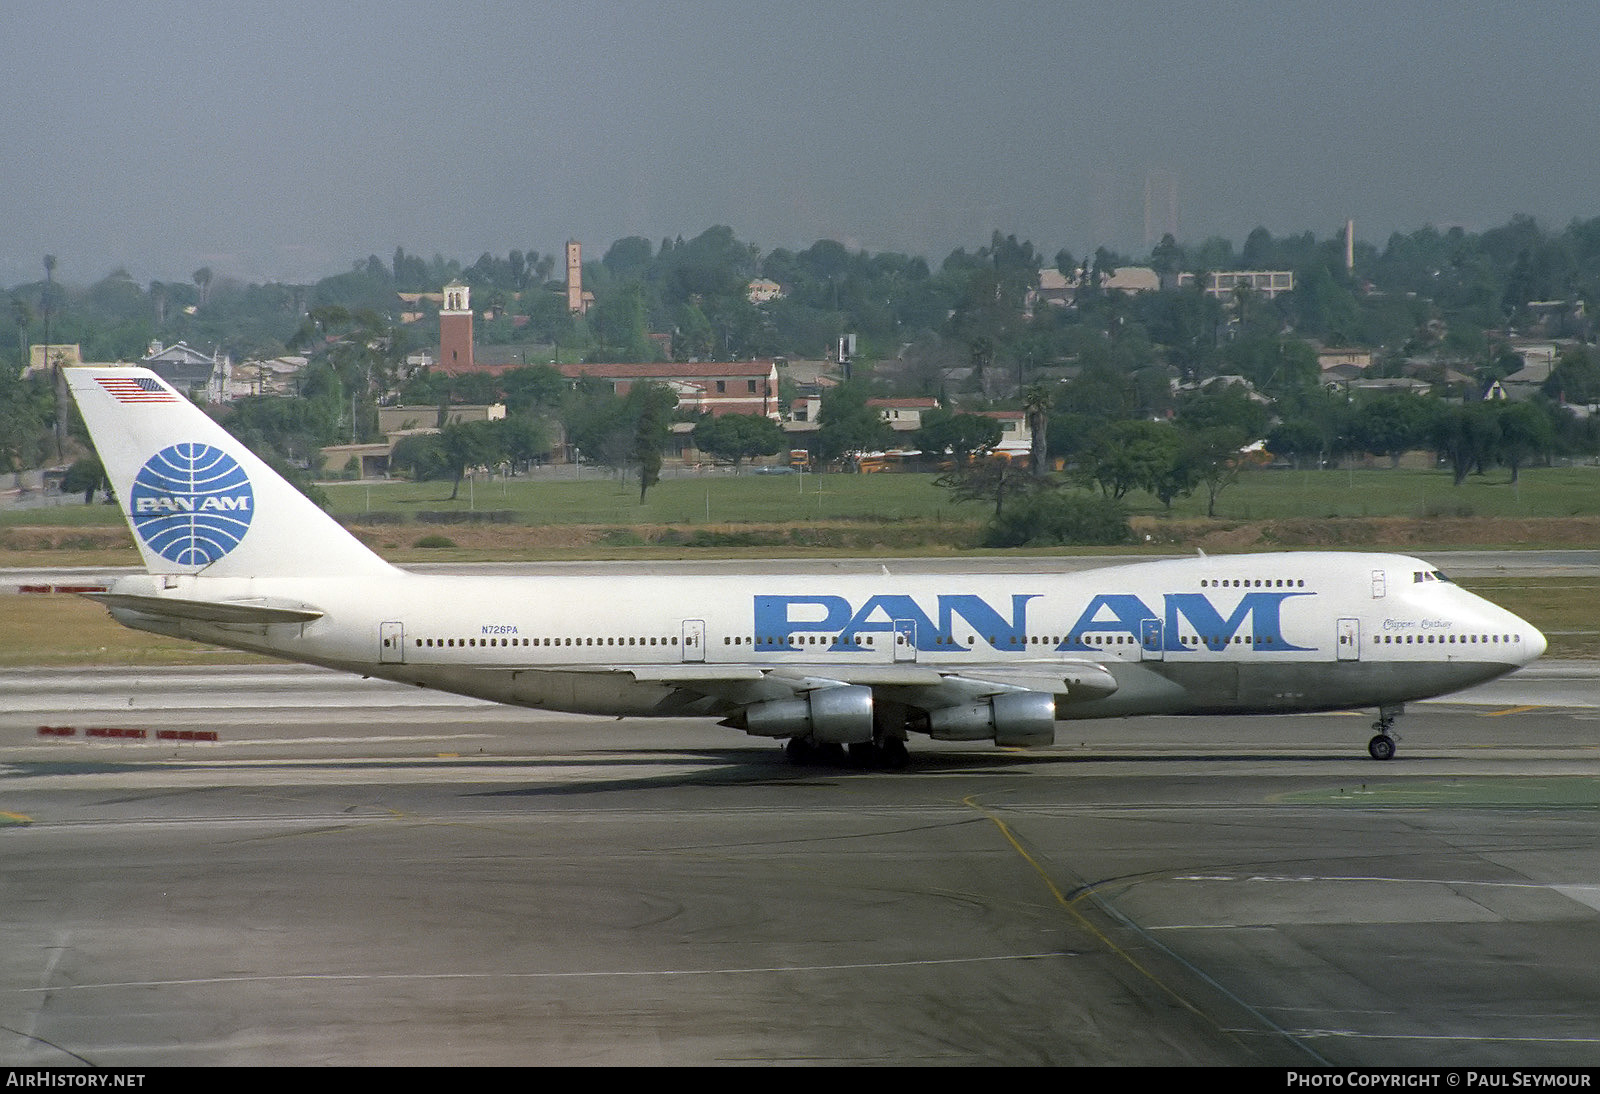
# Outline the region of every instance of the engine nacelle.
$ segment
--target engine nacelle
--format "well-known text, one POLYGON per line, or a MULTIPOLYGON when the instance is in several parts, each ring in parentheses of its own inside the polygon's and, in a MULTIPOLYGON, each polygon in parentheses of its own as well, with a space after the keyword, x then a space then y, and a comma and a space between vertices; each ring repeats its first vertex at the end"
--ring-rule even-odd
POLYGON ((1048 745, 1054 743, 1055 697, 1048 693, 1027 691, 998 694, 982 701, 928 711, 929 734, 935 739, 965 741, 993 739, 997 745, 1022 747, 1048 745))
POLYGON ((807 737, 818 743, 849 744, 871 741, 873 734, 873 699, 870 687, 856 685, 844 685, 813 690, 803 698, 768 701, 751 705, 742 712, 743 728, 752 735, 775 737, 807 737))

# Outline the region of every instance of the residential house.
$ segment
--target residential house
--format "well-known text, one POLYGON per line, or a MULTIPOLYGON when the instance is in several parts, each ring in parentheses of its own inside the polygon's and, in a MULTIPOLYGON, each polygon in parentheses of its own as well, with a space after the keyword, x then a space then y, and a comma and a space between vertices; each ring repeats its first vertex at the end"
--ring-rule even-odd
POLYGON ((159 342, 151 342, 147 355, 139 364, 153 371, 174 388, 188 394, 198 402, 215 404, 226 401, 230 384, 231 362, 227 355, 215 349, 209 354, 180 342, 167 348, 159 342))
POLYGON ((306 356, 286 355, 268 359, 261 359, 242 362, 230 367, 226 396, 229 401, 249 396, 262 395, 290 397, 298 394, 299 373, 307 363, 306 356))
POLYGON ((777 299, 781 299, 784 295, 781 286, 778 282, 765 278, 756 278, 749 282, 746 295, 749 302, 753 304, 762 304, 777 299))
POLYGON ((678 395, 678 409, 692 413, 718 415, 732 413, 762 415, 777 420, 779 415, 777 368, 772 358, 737 362, 560 364, 555 367, 572 380, 587 378, 609 382, 616 394, 625 395, 635 383, 650 381, 666 384, 678 395))

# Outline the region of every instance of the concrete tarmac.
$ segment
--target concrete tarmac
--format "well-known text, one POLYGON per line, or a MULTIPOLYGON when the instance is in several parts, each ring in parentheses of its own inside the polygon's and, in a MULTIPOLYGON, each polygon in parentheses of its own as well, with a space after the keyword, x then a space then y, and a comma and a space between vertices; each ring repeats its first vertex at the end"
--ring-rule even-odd
POLYGON ((786 765, 776 745, 701 721, 615 721, 516 710, 298 668, 0 672, 0 893, 7 909, 0 958, 0 1060, 10 1065, 309 1064, 703 1064, 712 1063, 1596 1065, 1600 1044, 1600 669, 1549 662, 1449 701, 1415 704, 1401 721, 1400 755, 1387 764, 1365 758, 1371 714, 1061 723, 1056 746, 1027 752, 913 739, 911 769, 896 773, 786 765))

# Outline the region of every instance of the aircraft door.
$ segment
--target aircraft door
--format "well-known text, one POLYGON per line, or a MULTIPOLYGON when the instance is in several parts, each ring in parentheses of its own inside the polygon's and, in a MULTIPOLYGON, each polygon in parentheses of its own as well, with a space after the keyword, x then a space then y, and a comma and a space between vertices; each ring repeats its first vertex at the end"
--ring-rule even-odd
POLYGON ((702 663, 706 660, 705 647, 705 624, 703 620, 684 620, 682 624, 682 662, 702 663))
POLYGON ((1360 661, 1360 626, 1358 618, 1342 618, 1337 621, 1336 659, 1340 661, 1360 661))
POLYGON ((893 662, 916 662, 916 625, 914 620, 894 620, 893 625, 893 662))
POLYGON ((402 622, 381 622, 380 626, 379 641, 379 663, 404 663, 404 630, 402 622))
POLYGON ((1161 620, 1154 618, 1147 618, 1140 621, 1140 638, 1141 660, 1156 661, 1164 659, 1164 628, 1161 620))

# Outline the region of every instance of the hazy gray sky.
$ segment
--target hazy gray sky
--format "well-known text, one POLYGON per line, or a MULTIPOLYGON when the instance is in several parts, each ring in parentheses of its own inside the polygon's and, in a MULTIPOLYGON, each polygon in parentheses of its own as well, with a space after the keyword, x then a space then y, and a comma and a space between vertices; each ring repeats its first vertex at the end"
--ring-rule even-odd
POLYGON ((86 284, 121 264, 138 280, 186 278, 200 265, 246 279, 315 279, 396 247, 471 261, 483 251, 557 250, 568 237, 585 241, 591 258, 625 235, 690 237, 719 222, 766 249, 834 238, 853 247, 922 253, 936 263, 953 247, 982 245, 994 229, 1081 254, 1099 244, 1144 253, 1146 178, 1176 178, 1180 240, 1223 234, 1239 244, 1253 227, 1331 235, 1349 215, 1366 241, 1431 223, 1481 229, 1529 212, 1553 227, 1600 214, 1600 87, 1592 3, 1558 2, 1023 2, 620 0, 222 4, 176 0, 7 4, 1 17, 0 284, 42 277, 42 255, 57 254, 63 279, 86 284))

